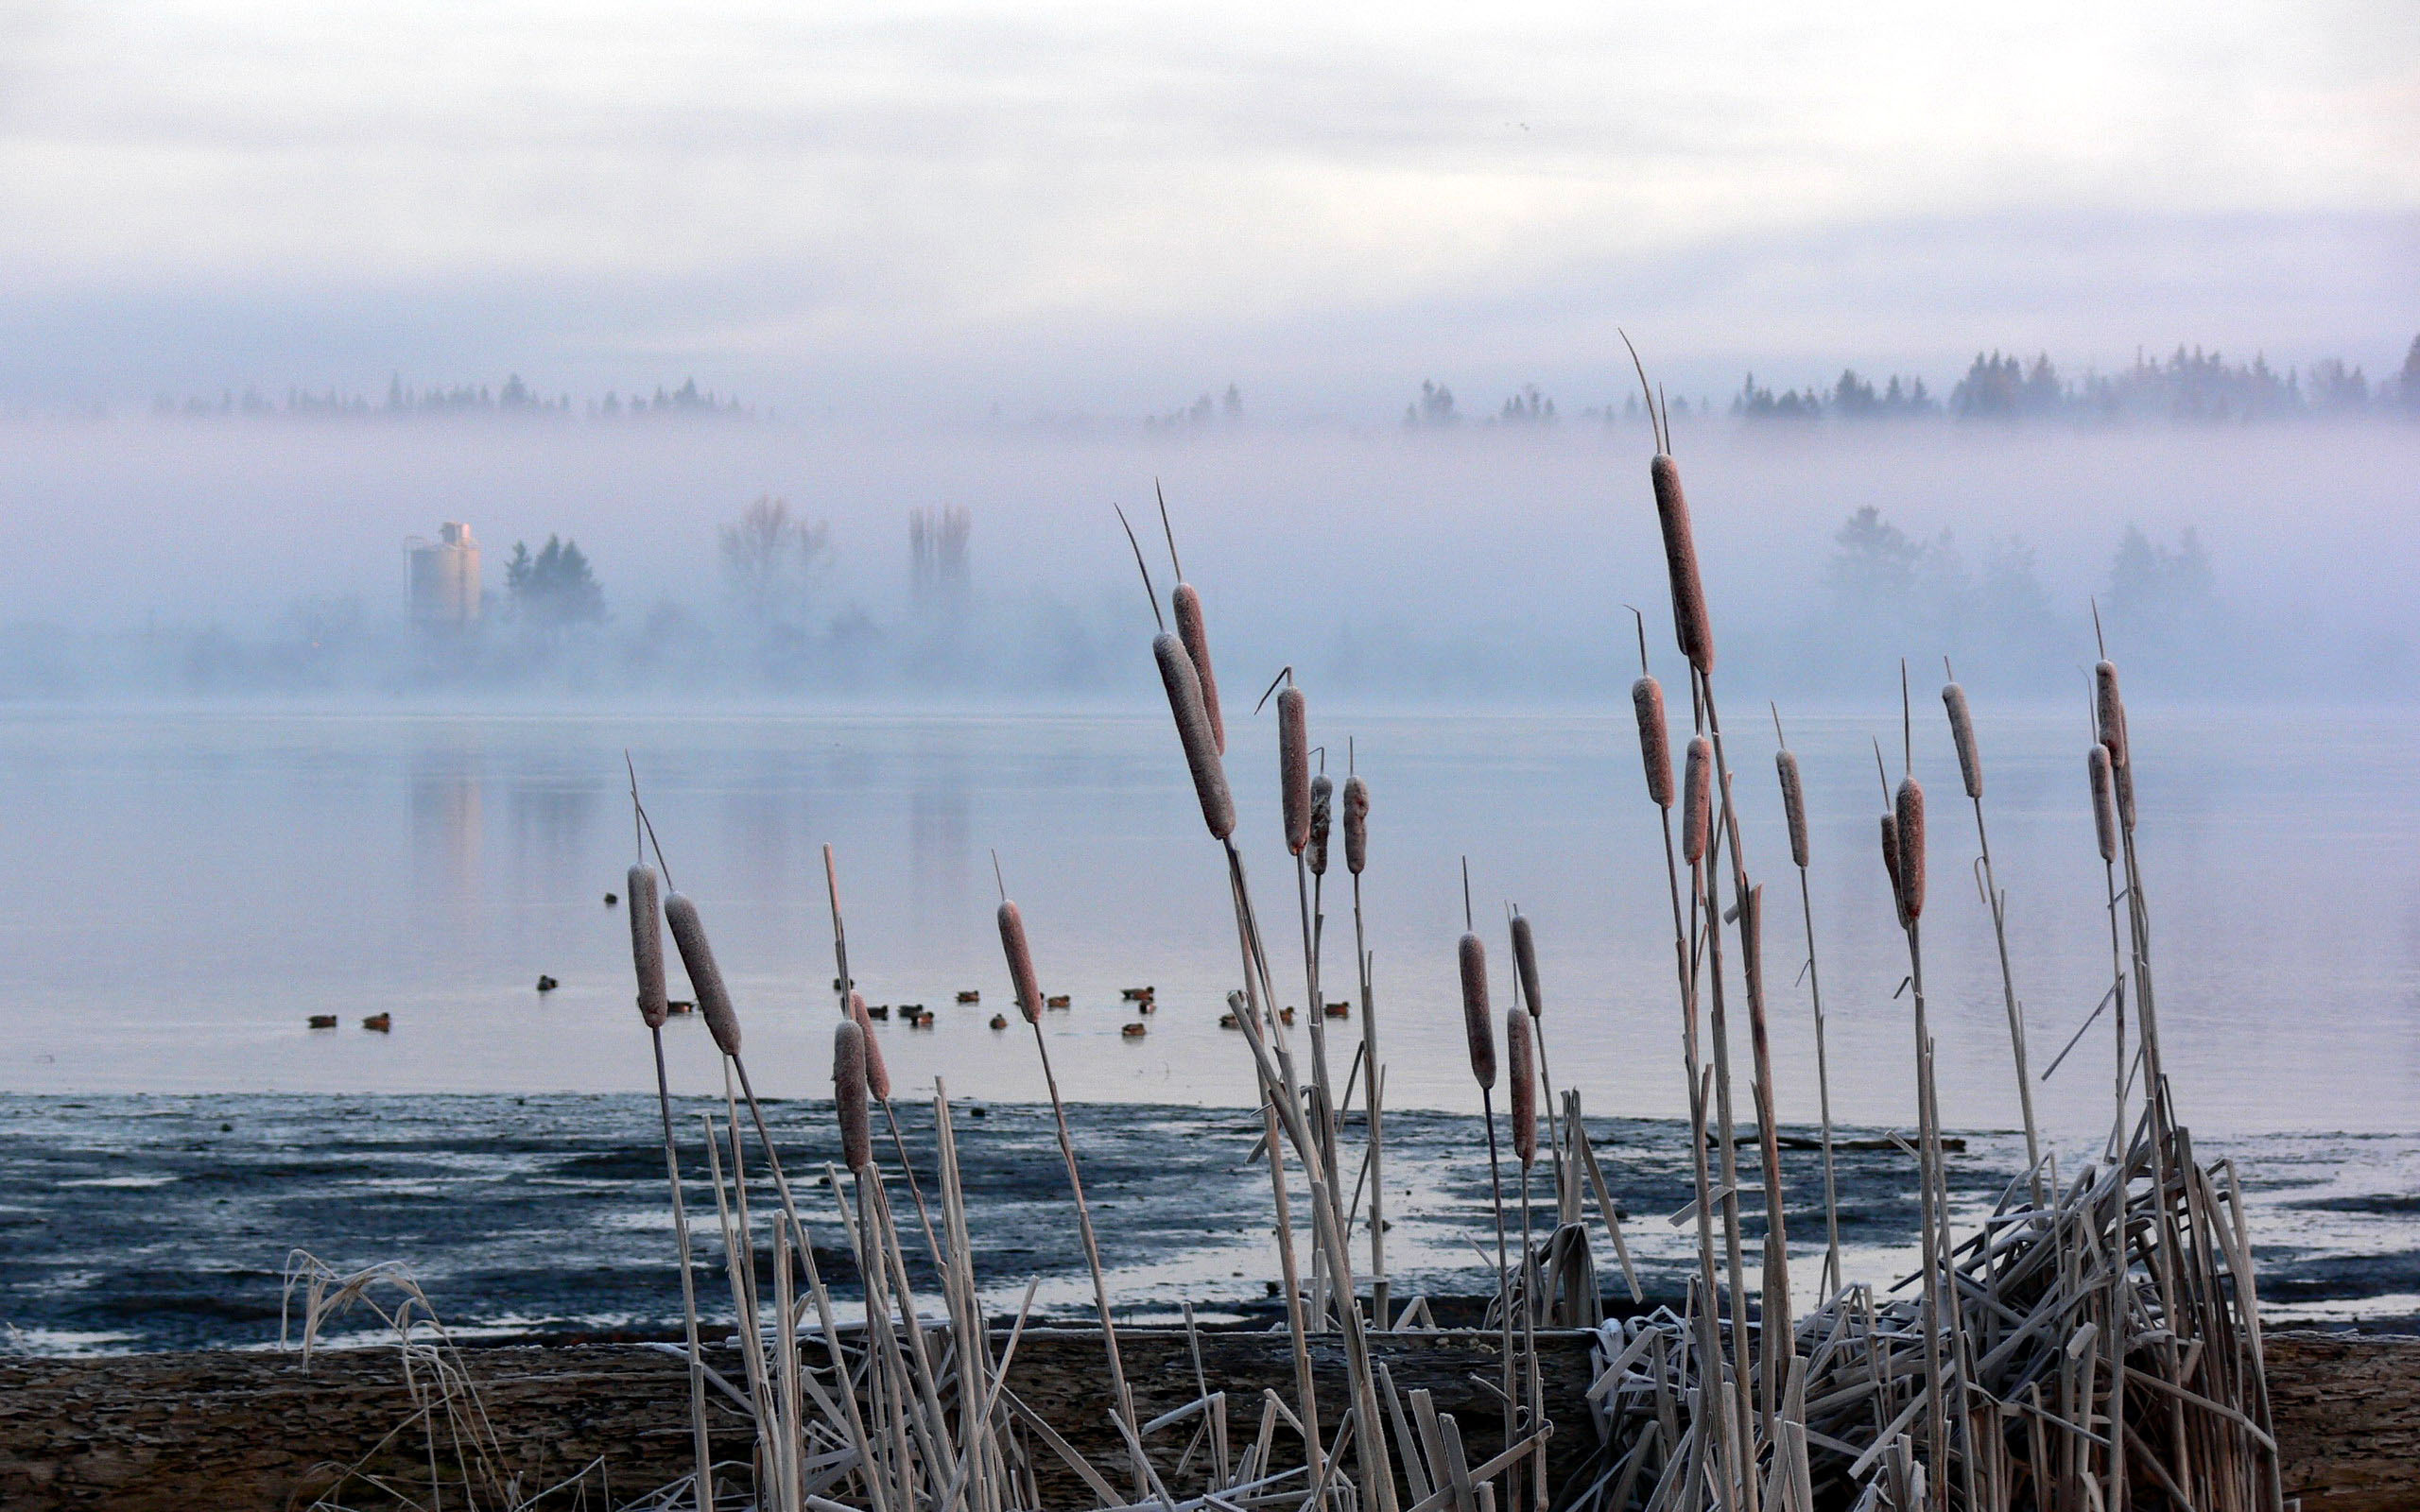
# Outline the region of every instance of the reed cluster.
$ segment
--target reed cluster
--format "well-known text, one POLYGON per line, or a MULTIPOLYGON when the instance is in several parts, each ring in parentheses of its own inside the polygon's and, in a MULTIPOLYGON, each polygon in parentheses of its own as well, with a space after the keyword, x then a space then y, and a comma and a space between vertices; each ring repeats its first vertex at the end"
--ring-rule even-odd
MULTIPOLYGON (((1117 1457, 1096 1465, 1007 1383, 1035 1287, 1011 1321, 990 1315, 975 1270, 947 1090, 934 1093, 935 1170, 914 1170, 891 1104, 892 1079, 850 972, 835 857, 825 851, 836 962, 832 1127, 841 1159, 820 1178, 830 1211, 802 1210, 747 1074, 738 1016, 694 900, 671 890, 660 907, 723 1065, 722 1107, 699 1128, 740 1362, 735 1373, 706 1368, 676 1127, 661 1061, 666 986, 656 903, 662 850, 629 873, 637 1005, 654 1041, 686 1314, 698 1470, 656 1504, 800 1512, 1004 1512, 1045 1505, 1045 1482, 1070 1475, 1098 1506, 1184 1512, 2108 1512, 2149 1507, 2280 1508, 2240 1185, 2230 1166, 2198 1162, 2162 1071, 2130 740, 2115 664, 2095 667, 2087 792, 2107 887, 2112 984, 2076 1039, 2116 1006, 2110 1138, 2064 1176, 2034 1124, 2024 1013, 1985 822, 1983 753, 1967 691, 1952 678, 1941 695, 1975 832, 2025 1124, 2028 1167, 1979 1222, 1960 1223, 1950 1205, 1925 947, 1929 876, 1944 837, 1929 822, 1902 668, 1902 775, 1883 782, 1878 859, 1908 961, 1905 1011, 1916 1140, 1904 1143, 1919 1202, 1918 1264, 1895 1284, 1843 1274, 1806 777, 1774 715, 1780 812, 1799 890, 1824 1132, 1821 1279, 1803 1312, 1793 1288, 1769 977, 1765 887, 1746 853, 1716 682, 1712 611, 1680 472, 1660 416, 1649 475, 1687 706, 1677 783, 1670 713, 1646 648, 1632 696, 1648 800, 1663 844, 1690 1147, 1695 1267, 1685 1297, 1609 1322, 1605 1254, 1643 1307, 1610 1178, 1590 1138, 1580 1088, 1554 1085, 1546 1038, 1547 971, 1533 920, 1508 903, 1511 1001, 1499 1013, 1464 863, 1464 928, 1451 954, 1470 1071, 1482 1108, 1498 1274, 1485 1326, 1501 1347, 1502 1439, 1478 1446, 1420 1392, 1399 1393, 1372 1339, 1431 1323, 1423 1298, 1402 1306, 1388 1280, 1382 1022, 1365 917, 1373 796, 1349 739, 1340 792, 1292 668, 1273 679, 1277 834, 1240 833, 1203 594, 1182 576, 1165 500, 1160 504, 1175 586, 1164 610, 1140 542, 1127 530, 1157 628, 1150 650, 1232 915, 1236 953, 1228 1004, 1256 1113, 1293 1390, 1236 1402, 1201 1371, 1186 1405, 1143 1421, 1131 1390, 1076 1143, 1060 1098, 1033 942, 1003 883, 996 919, 1007 976, 1050 1090, 1069 1201, 1084 1246, 1117 1457), (1293 864, 1308 1044, 1297 1047, 1246 858, 1272 839, 1293 864), (1340 821, 1351 899, 1360 1042, 1329 1053, 1323 979, 1331 826, 1340 821), (1588 1422, 1552 1421, 1540 1368, 1540 1331, 1595 1329, 1599 1352, 1588 1422), (709 1386, 754 1425, 750 1463, 713 1465, 704 1430, 709 1386), (1544 1447, 1564 1434, 1591 1435, 1579 1473, 1554 1482, 1544 1447), (817 1255, 847 1263, 862 1305, 843 1323, 817 1255), (907 1254, 918 1239, 940 1296, 918 1297, 907 1254), (1320 1378, 1342 1380, 1341 1411, 1323 1413, 1320 1378), (891 1193, 911 1198, 912 1226, 893 1215, 891 1193)), ((1557 1006, 1558 1035, 1599 1033, 1586 1015, 1557 1006)))

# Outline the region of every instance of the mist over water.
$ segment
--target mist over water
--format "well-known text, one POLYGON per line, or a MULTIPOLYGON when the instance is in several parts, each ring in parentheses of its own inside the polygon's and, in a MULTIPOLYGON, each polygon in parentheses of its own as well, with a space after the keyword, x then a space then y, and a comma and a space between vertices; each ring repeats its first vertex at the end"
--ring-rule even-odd
MULTIPOLYGON (((99 700, 249 696, 515 707, 716 702, 1064 708, 1151 698, 1146 605, 1110 505, 1128 507, 1164 593, 1168 564, 1150 503, 1154 477, 1167 487, 1186 572, 1208 601, 1222 673, 1240 686, 1290 662, 1317 696, 1431 707, 1601 707, 1636 671, 1628 603, 1643 607, 1660 667, 1670 644, 1640 424, 1476 425, 1450 430, 1005 425, 929 432, 709 417, 591 425, 566 417, 450 420, 11 421, 0 453, 0 697, 99 700), (404 541, 464 520, 484 547, 485 611, 475 634, 429 637, 406 623, 404 541), (558 536, 579 545, 599 589, 603 618, 560 621, 509 591, 507 558, 558 536), (819 541, 754 593, 739 587, 719 533, 769 495, 819 541), (966 510, 964 579, 918 587, 908 551, 913 511, 966 510)), ((2389 421, 2096 428, 1932 422, 1795 427, 1680 417, 1675 437, 1696 515, 1728 685, 1783 701, 1873 707, 1893 696, 1900 656, 1931 672, 1945 652, 1980 696, 2068 700, 2091 657, 2094 598, 2138 697, 2402 700, 2420 691, 2410 581, 2420 557, 2411 517, 2420 428, 2389 421)))

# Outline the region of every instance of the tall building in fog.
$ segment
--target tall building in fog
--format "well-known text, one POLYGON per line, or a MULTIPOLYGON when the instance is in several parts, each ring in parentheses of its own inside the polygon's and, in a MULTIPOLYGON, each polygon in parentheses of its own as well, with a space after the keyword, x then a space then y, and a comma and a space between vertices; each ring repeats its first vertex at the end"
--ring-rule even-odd
POLYGON ((441 525, 440 539, 435 543, 416 537, 406 541, 409 575, 410 617, 415 626, 426 630, 454 631, 467 629, 477 622, 483 595, 479 548, 467 524, 450 521, 441 525))
POLYGON ((960 507, 912 510, 908 521, 911 561, 910 589, 921 607, 961 608, 969 588, 968 542, 971 531, 970 511, 960 507))

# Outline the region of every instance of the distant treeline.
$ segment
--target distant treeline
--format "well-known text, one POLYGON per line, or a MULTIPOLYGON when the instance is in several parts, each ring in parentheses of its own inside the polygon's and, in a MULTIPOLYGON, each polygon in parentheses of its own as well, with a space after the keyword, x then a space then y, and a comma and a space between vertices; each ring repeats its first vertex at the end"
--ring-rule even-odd
POLYGON ((1920 377, 1904 382, 1893 374, 1881 390, 1853 369, 1844 369, 1829 388, 1774 392, 1749 375, 1730 405, 1731 414, 1754 421, 1865 420, 1944 415, 1966 421, 2007 421, 2022 420, 2236 421, 2380 412, 2420 418, 2420 336, 2415 336, 2398 373, 2373 383, 2360 366, 2327 357, 2304 369, 2273 368, 2258 353, 2249 362, 2229 362, 2221 352, 2178 347, 2165 361, 2138 352, 2132 366, 2114 373, 2064 374, 2045 352, 2028 361, 1997 351, 1978 353, 1944 403, 1934 401, 1920 377))
MULTIPOLYGON (((2372 380, 2361 367, 2334 357, 2280 371, 2256 353, 2249 362, 2231 362, 2221 352, 2180 346, 2163 361, 2139 352, 2131 366, 2114 373, 2065 374, 2046 352, 2028 360, 1997 350, 1979 353, 1944 399, 1921 376, 1892 373, 1876 378, 1845 367, 1828 387, 1773 389, 1749 373, 1728 405, 1729 415, 1751 422, 1878 421, 1915 418, 2009 422, 2022 421, 2228 422, 2371 414, 2420 419, 2420 336, 2415 336, 2398 372, 2372 380)), ((1530 384, 1489 413, 1466 416, 1449 387, 1428 379, 1402 414, 1407 429, 1435 429, 1463 424, 1550 426, 1560 419, 1555 402, 1530 384)), ((1620 403, 1582 408, 1580 418, 1610 425, 1643 422, 1642 401, 1634 394, 1620 403)), ((1674 416, 1712 413, 1715 404, 1672 396, 1666 401, 1674 416)))
POLYGON ((222 390, 217 396, 155 397, 152 411, 161 416, 219 417, 223 416, 375 417, 499 415, 567 418, 579 414, 596 420, 652 415, 752 417, 756 412, 735 398, 701 389, 693 376, 670 391, 658 385, 651 395, 609 391, 601 398, 577 402, 567 392, 550 396, 533 389, 515 372, 495 387, 485 384, 413 388, 393 376, 382 402, 331 388, 321 393, 291 387, 279 402, 251 387, 222 390))

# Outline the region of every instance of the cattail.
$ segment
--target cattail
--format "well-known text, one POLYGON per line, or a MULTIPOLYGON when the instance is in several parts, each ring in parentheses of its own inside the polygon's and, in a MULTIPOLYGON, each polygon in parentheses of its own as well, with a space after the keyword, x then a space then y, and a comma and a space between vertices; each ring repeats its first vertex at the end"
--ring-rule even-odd
POLYGON ((2132 833, 2135 828, 2135 801, 2133 770, 2131 761, 2121 761, 2115 764, 2113 771, 2116 806, 2120 824, 2125 833, 2132 833))
POLYGON ((1200 594, 1189 583, 1179 582, 1173 593, 1173 610, 1182 645, 1194 667, 1201 688, 1201 700, 1216 749, 1222 757, 1227 745, 1223 720, 1208 649, 1205 620, 1200 594))
POLYGON ((653 868, 640 863, 630 868, 626 885, 637 989, 637 1007, 649 1029, 662 1028, 668 1017, 657 873, 653 868))
POLYGON ((836 1028, 833 1079, 836 1114, 841 1138, 844 1163, 851 1171, 863 1171, 873 1160, 868 1095, 868 1039, 856 1021, 843 1021, 836 1028))
POLYGON ((2106 747, 2097 744, 2088 750, 2087 766, 2099 851, 2105 863, 2115 863, 2118 851, 2118 821, 2112 779, 2112 767, 2106 747))
POLYGON ((1784 747, 1776 752, 1776 766, 1784 805, 1791 856, 1795 867, 1806 868, 1809 864, 1810 851, 1807 823, 1801 773, 1794 752, 1784 747))
POLYGON ((1236 826, 1235 808, 1220 758, 1224 743, 1204 705, 1204 684, 1184 644, 1175 636, 1164 632, 1153 640, 1153 648, 1206 823, 1215 839, 1227 840, 1236 826))
POLYGON ((1638 726, 1648 790, 1651 799, 1662 808, 1669 809, 1674 799, 1667 717, 1661 686, 1652 676, 1643 676, 1634 684, 1633 696, 1638 726))
POLYGON ((1538 1141, 1537 1087, 1530 1016, 1518 1007, 1508 1008, 1505 1022, 1511 1117, 1515 1155, 1524 1168, 1535 1163, 1538 1141))
POLYGON ((1912 777, 1903 780, 1896 794, 1896 832, 1900 857, 1899 881, 1906 915, 1911 921, 1920 918, 1925 899, 1926 880, 1926 841, 1924 794, 1920 784, 1912 777))
POLYGON ((1475 933, 1464 933, 1459 942, 1459 963, 1469 1053, 1475 1077, 1482 1090, 1492 1089, 1496 1079, 1496 1063, 1486 975, 1484 944, 1475 933))
POLYGON ((1309 869, 1314 876, 1323 876, 1327 868, 1329 841, 1331 833, 1333 782, 1322 773, 1313 778, 1310 786, 1310 822, 1306 853, 1309 869))
POLYGON ((1367 820, 1370 810, 1369 787, 1357 774, 1349 776, 1343 791, 1343 816, 1347 868, 1357 877, 1364 871, 1367 860, 1367 820))
POLYGON ((2098 739, 2108 748, 2114 767, 2123 769, 2128 764, 2128 747, 2125 713, 2115 664, 2104 660, 2095 665, 2095 709, 2098 739))
POLYGON ((1983 790, 1983 776, 1967 697, 1962 685, 1952 682, 1944 686, 1942 696, 1946 709, 1966 795, 1973 799, 1980 799, 1983 790))
POLYGON ((1677 639, 1683 654, 1700 674, 1710 674, 1715 654, 1688 511, 1674 459, 1660 453, 1651 462, 1651 475, 1668 563, 1677 639))
POLYGON ((887 1102, 890 1095, 890 1084, 884 1057, 871 1025, 871 1018, 861 992, 851 991, 849 995, 850 1019, 859 1026, 863 1039, 867 1090, 875 1100, 887 1102))
POLYGON ((1533 1016, 1542 1017, 1543 1006, 1532 927, 1527 917, 1516 913, 1510 923, 1517 979, 1529 1011, 1533 1016))
POLYGON ((1893 814, 1886 813, 1880 816, 1880 836, 1882 856, 1890 884, 1895 917, 1904 929, 1910 921, 1905 905, 1905 893, 1901 882, 1901 857, 1896 818, 1893 814))
POLYGON ((1310 835, 1310 779, 1305 696, 1298 687, 1289 685, 1279 693, 1277 702, 1282 818, 1288 853, 1300 855, 1308 844, 1310 835))
POLYGON ((1713 771, 1711 744, 1704 735, 1694 736, 1687 747, 1685 765, 1683 808, 1683 859, 1693 865, 1705 856, 1712 826, 1711 789, 1713 771))
POLYGON ((740 1053, 741 1036, 739 1024, 710 947, 697 906, 686 895, 675 890, 665 900, 665 917, 696 995, 698 1007, 722 1054, 735 1057, 740 1053))
POLYGON ((998 927, 1017 1005, 1028 1022, 1038 1023, 1044 1003, 1020 912, 1013 902, 1003 901, 997 911, 998 927))

